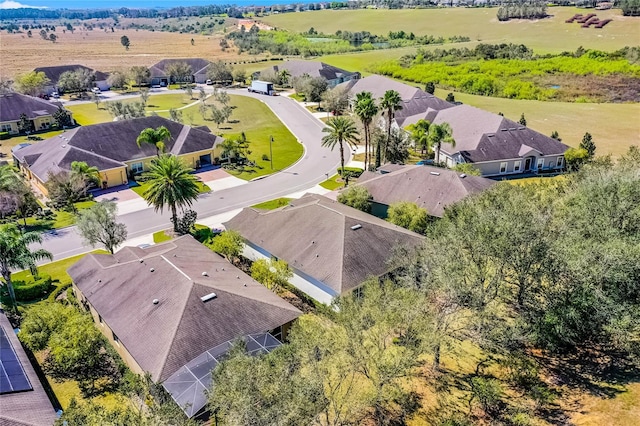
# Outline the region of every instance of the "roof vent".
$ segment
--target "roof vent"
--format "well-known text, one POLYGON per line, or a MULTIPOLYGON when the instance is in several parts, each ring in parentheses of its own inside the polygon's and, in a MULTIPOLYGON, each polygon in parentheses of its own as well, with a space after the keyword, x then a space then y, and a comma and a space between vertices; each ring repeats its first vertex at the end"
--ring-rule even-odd
POLYGON ((487 134, 487 137, 495 137, 495 134, 487 134))
POLYGON ((62 144, 61 146, 62 148, 66 148, 66 144, 62 144))
POLYGON ((362 225, 361 224, 357 224, 353 226, 351 226, 352 231, 353 230, 356 230, 362 228, 362 225))
POLYGON ((515 130, 517 130, 517 128, 509 128, 508 130, 510 131, 515 130))
POLYGON ((98 283, 101 283, 103 281, 100 279, 98 279, 98 283))
POLYGON ((462 174, 458 177, 462 178, 465 178, 467 175, 463 173, 464 174, 462 174))
POLYGON ((203 302, 207 302, 217 297, 216 293, 213 293, 213 292, 201 297, 201 301, 203 302))
POLYGON ((150 268, 150 272, 154 272, 154 268, 150 268))
POLYGON ((433 171, 429 173, 432 175, 438 176, 441 174, 438 172, 433 172, 433 171))
POLYGON ((499 129, 504 132, 504 131, 508 131, 508 129, 506 128, 502 128, 504 129, 499 129))
POLYGON ((224 266, 223 268, 221 268, 222 271, 226 271, 225 270, 224 266))
POLYGON ((140 258, 139 263, 143 263, 144 261, 145 260, 141 259, 140 258))
POLYGON ((155 305, 157 305, 159 302, 159 300, 157 299, 153 299, 152 303, 155 305))
POLYGON ((203 271, 201 275, 204 276, 208 276, 208 273, 205 271, 204 273, 203 271))

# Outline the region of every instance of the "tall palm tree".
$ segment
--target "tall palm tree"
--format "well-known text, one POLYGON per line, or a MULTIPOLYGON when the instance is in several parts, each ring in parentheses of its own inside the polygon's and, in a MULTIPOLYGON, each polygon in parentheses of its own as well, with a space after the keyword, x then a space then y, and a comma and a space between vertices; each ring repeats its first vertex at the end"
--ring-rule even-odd
POLYGON ((142 131, 138 137, 136 141, 139 148, 142 143, 147 143, 155 146, 157 151, 158 158, 164 152, 165 146, 165 141, 171 137, 170 131, 164 126, 161 126, 155 129, 151 128, 147 128, 142 131))
POLYGON ((91 183, 95 184, 96 186, 100 186, 100 178, 99 169, 94 166, 90 166, 85 162, 72 161, 71 166, 71 170, 72 178, 75 178, 79 179, 85 183, 84 188, 83 195, 86 196, 87 191, 91 183))
POLYGON ((327 126, 322 131, 328 134, 322 138, 322 146, 327 147, 333 150, 336 145, 339 145, 341 158, 341 175, 344 176, 344 157, 343 142, 345 142, 351 147, 355 146, 358 141, 358 131, 355 124, 352 119, 344 116, 331 117, 327 122, 327 126))
POLYGON ((408 129, 411 133, 411 136, 415 143, 416 147, 420 147, 422 153, 429 152, 430 147, 428 138, 429 134, 429 129, 431 124, 428 120, 420 119, 416 123, 409 126, 408 129))
POLYGON ((184 164, 178 157, 171 155, 163 155, 153 161, 150 170, 142 175, 147 179, 148 187, 143 193, 143 197, 150 206, 154 205, 154 210, 162 212, 166 205, 171 212, 171 219, 174 227, 174 231, 177 231, 177 208, 183 208, 191 205, 198 197, 199 191, 198 180, 193 174, 189 174, 194 170, 184 164))
POLYGON ((371 92, 361 92, 356 95, 356 100, 354 108, 354 112, 362 122, 364 130, 365 146, 365 170, 367 170, 370 161, 369 154, 369 146, 371 137, 370 132, 370 126, 373 119, 378 112, 378 108, 372 96, 371 92))
MULTIPOLYGON (((381 99, 380 106, 386 113, 387 135, 386 143, 389 143, 391 136, 391 125, 395 115, 395 111, 402 110, 402 99, 399 93, 394 90, 387 90, 381 99)), ((383 151, 382 147, 378 146, 376 152, 376 167, 379 167, 381 163, 381 156, 383 151)))
POLYGON ((29 269, 37 274, 36 261, 43 259, 52 259, 52 254, 43 249, 33 251, 29 248, 29 244, 42 243, 42 238, 40 233, 34 232, 28 232, 22 233, 14 224, 0 225, 0 273, 8 290, 13 308, 16 309, 16 300, 11 278, 11 269, 29 269))
POLYGON ((286 86, 285 87, 289 85, 289 80, 291 76, 290 72, 288 70, 284 69, 282 70, 281 70, 278 77, 279 77, 280 81, 282 86, 286 86))
POLYGON ((436 164, 440 163, 440 156, 441 144, 444 143, 450 144, 453 147, 455 147, 456 143, 453 137, 453 132, 451 127, 447 122, 440 124, 432 124, 429 129, 428 139, 431 146, 435 146, 436 150, 436 155, 435 160, 436 164))

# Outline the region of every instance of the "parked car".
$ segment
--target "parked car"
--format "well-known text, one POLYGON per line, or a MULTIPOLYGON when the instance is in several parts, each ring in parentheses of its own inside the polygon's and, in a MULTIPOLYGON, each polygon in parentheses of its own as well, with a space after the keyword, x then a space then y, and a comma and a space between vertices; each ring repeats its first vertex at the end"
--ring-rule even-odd
POLYGON ((59 93, 55 92, 54 91, 51 95, 51 97, 55 99, 59 99, 60 97, 59 93))
POLYGON ((206 81, 206 85, 213 85, 213 81, 209 79, 207 80, 206 81))
POLYGON ((91 90, 91 92, 95 94, 99 94, 101 93, 101 89, 97 87, 93 87, 91 90))

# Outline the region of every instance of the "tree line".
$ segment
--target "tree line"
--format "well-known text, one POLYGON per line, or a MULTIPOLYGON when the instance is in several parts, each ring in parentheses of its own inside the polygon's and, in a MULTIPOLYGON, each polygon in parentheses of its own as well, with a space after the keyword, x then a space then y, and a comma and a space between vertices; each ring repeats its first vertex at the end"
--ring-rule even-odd
POLYGON ((480 421, 504 424, 531 424, 547 416, 557 400, 563 396, 561 388, 546 380, 558 367, 576 380, 606 380, 603 369, 638 372, 640 306, 640 206, 640 153, 636 148, 615 163, 603 158, 564 179, 538 185, 513 185, 506 183, 449 208, 442 219, 429 229, 424 245, 415 254, 399 249, 391 276, 366 283, 358 295, 343 296, 335 302, 335 310, 302 316, 292 328, 287 344, 261 357, 248 356, 240 343, 227 360, 214 369, 214 385, 208 405, 220 423, 230 425, 352 424, 369 422, 378 425, 401 424, 416 416, 438 425, 470 425, 480 421), (426 400, 416 390, 425 386, 434 388, 435 396, 426 400), (472 364, 462 372, 455 360, 472 364))

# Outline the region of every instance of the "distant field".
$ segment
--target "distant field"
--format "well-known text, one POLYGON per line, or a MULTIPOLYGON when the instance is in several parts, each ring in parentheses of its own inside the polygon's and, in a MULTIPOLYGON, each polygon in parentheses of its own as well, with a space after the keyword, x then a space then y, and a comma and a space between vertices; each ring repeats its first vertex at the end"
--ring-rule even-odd
POLYGON ((500 22, 496 18, 497 8, 461 8, 389 10, 331 10, 290 13, 268 16, 260 19, 270 25, 299 32, 308 30, 312 26, 317 32, 334 33, 338 30, 366 31, 384 36, 390 31, 400 31, 413 32, 417 35, 431 35, 448 37, 456 35, 468 36, 474 41, 480 41, 490 43, 523 43, 540 53, 573 50, 580 46, 587 48, 606 50, 615 50, 628 45, 636 45, 640 43, 639 18, 621 16, 620 10, 597 11, 567 7, 552 7, 547 10, 552 17, 536 21, 520 20, 500 22), (588 13, 596 12, 599 19, 614 19, 602 29, 582 29, 579 24, 568 24, 563 21, 577 13, 588 13))
POLYGON ((57 30, 58 39, 56 43, 42 40, 36 31, 31 39, 24 34, 8 34, 4 31, 0 37, 0 50, 2 57, 0 64, 0 79, 14 78, 15 74, 32 70, 37 67, 71 64, 81 64, 105 72, 137 65, 150 66, 165 58, 183 58, 200 57, 210 60, 229 60, 239 57, 233 50, 222 51, 219 45, 220 35, 209 36, 140 30, 117 30, 113 32, 100 30, 67 32, 57 30), (120 38, 127 34, 131 44, 128 51, 121 45, 120 38), (195 45, 190 45, 193 37, 195 45))
MULTIPOLYGON (((640 104, 590 104, 503 99, 458 93, 454 93, 456 100, 480 108, 496 113, 501 112, 508 118, 517 121, 524 112, 529 127, 549 136, 554 130, 558 131, 563 143, 575 147, 579 144, 585 132, 591 132, 598 148, 597 154, 611 154, 616 157, 626 152, 630 145, 640 145, 640 104)), ((445 99, 447 92, 437 89, 436 95, 445 99)))

